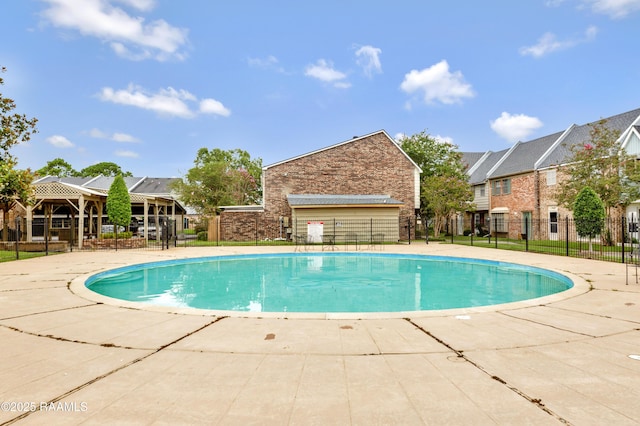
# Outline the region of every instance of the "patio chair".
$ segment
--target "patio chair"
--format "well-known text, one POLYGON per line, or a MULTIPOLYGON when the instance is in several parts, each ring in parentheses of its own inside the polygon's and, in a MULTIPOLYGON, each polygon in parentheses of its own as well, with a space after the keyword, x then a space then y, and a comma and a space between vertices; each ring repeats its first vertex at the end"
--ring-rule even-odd
POLYGON ((308 239, 306 235, 294 235, 296 246, 294 251, 307 251, 308 249, 308 239))
POLYGON ((371 235, 370 248, 375 251, 376 246, 380 246, 380 250, 384 250, 384 234, 382 233, 375 233, 371 235))
POLYGON ((345 250, 348 250, 350 244, 352 243, 355 245, 355 249, 357 252, 358 248, 358 237, 357 233, 353 232, 352 232, 345 234, 345 250))
POLYGON ((323 235, 322 238, 322 249, 324 252, 325 248, 329 250, 335 250, 335 236, 333 235, 323 235))

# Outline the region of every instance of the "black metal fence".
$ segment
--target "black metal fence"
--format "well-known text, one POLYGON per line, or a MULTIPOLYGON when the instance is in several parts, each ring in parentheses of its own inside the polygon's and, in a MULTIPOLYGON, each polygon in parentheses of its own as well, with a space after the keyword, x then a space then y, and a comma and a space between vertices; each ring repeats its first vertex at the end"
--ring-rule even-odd
POLYGON ((18 259, 78 250, 140 249, 151 250, 161 250, 176 246, 176 222, 166 217, 162 217, 158 226, 150 226, 145 239, 143 231, 134 226, 126 227, 117 227, 108 221, 104 221, 101 226, 101 235, 90 234, 86 228, 81 245, 78 239, 77 221, 67 218, 55 218, 51 221, 40 218, 29 221, 21 217, 17 217, 7 222, 0 220, 0 261, 18 259))
MULTIPOLYGON (((31 236, 27 234, 28 224, 24 218, 16 218, 5 225, 0 220, 0 256, 7 258, 29 257, 33 254, 45 254, 78 250, 107 250, 139 249, 144 250, 163 250, 175 247, 189 247, 225 245, 250 245, 343 246, 348 249, 394 243, 428 242, 425 226, 414 216, 391 219, 370 218, 354 219, 330 218, 299 219, 288 222, 281 220, 271 220, 258 215, 247 220, 207 227, 197 230, 179 230, 176 222, 167 217, 161 217, 158 226, 148 227, 146 239, 141 229, 119 229, 118 237, 104 232, 99 239, 96 235, 86 235, 79 245, 76 224, 72 221, 58 221, 51 224, 47 221, 35 220, 30 224, 31 236)), ((507 220, 487 223, 473 231, 463 228, 463 222, 452 220, 447 225, 444 241, 459 244, 619 262, 637 261, 640 250, 640 224, 620 216, 597 222, 578 222, 570 217, 556 220, 507 220), (590 239, 586 234, 586 230, 597 230, 590 239)), ((114 231, 115 227, 106 222, 101 229, 114 231)))
MULTIPOLYGON (((411 242, 415 237, 416 218, 411 216, 392 219, 370 218, 349 219, 329 217, 318 217, 292 220, 263 218, 260 214, 232 222, 224 222, 214 229, 209 228, 207 242, 218 245, 237 244, 271 245, 276 244, 344 244, 397 243, 401 241, 411 242)), ((198 235, 195 242, 187 237, 180 238, 179 232, 177 245, 203 244, 202 238, 198 235)))
POLYGON ((610 218, 600 221, 580 221, 570 218, 563 218, 551 221, 547 219, 535 220, 508 220, 487 223, 480 233, 461 230, 456 221, 450 221, 449 226, 450 231, 446 239, 453 243, 541 253, 609 261, 626 262, 630 260, 632 253, 638 252, 639 244, 639 225, 637 221, 629 221, 626 217, 610 218))

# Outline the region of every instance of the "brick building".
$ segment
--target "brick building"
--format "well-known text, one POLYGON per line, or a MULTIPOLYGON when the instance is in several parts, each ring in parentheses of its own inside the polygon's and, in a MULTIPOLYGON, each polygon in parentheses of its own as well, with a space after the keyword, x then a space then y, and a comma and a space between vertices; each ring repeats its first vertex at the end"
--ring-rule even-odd
POLYGON ((377 231, 388 241, 398 240, 402 218, 413 217, 419 205, 419 193, 420 169, 385 131, 378 131, 263 167, 263 202, 262 206, 230 206, 222 208, 220 230, 222 239, 247 239, 240 229, 251 230, 260 222, 263 227, 272 227, 276 229, 265 229, 265 235, 277 235, 283 239, 292 239, 297 235, 307 236, 311 225, 321 224, 324 234, 331 234, 337 238, 344 237, 346 232, 360 234, 361 240, 368 236, 365 228, 375 222, 384 223, 377 231), (235 229, 236 236, 229 233, 229 229, 235 229), (352 225, 359 221, 361 225, 352 225), (347 231, 347 223, 351 224, 347 231))
MULTIPOLYGON (((566 130, 526 142, 518 142, 509 149, 495 153, 490 151, 469 166, 469 180, 475 189, 475 204, 479 207, 476 211, 467 213, 465 228, 473 230, 480 224, 493 233, 511 238, 520 238, 527 230, 529 238, 552 240, 562 238, 562 229, 559 225, 561 218, 571 217, 571 211, 559 204, 555 195, 557 189, 567 177, 563 174, 563 167, 571 156, 571 147, 583 145, 589 141, 591 128, 596 122, 580 125, 571 125, 566 130)), ((621 146, 629 153, 640 157, 640 108, 606 118, 605 125, 613 130, 619 131, 621 146)), ((637 218, 640 212, 640 199, 627 208, 627 216, 637 218)), ((466 153, 465 158, 478 158, 476 153, 466 153)))

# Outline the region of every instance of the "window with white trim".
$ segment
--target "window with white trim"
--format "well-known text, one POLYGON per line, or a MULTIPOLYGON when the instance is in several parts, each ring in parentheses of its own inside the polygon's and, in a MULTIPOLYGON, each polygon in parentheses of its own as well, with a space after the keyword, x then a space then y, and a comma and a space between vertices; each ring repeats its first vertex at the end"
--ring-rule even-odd
POLYGON ((508 232, 507 214, 503 213, 492 213, 491 218, 491 223, 494 232, 508 232))

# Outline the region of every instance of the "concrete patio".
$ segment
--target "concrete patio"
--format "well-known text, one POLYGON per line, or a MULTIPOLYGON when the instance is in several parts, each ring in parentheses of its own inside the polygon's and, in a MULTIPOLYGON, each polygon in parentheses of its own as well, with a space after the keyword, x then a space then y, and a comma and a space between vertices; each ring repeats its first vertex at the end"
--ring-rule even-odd
POLYGON ((432 254, 502 260, 554 269, 571 277, 577 286, 562 295, 494 307, 428 312, 389 316, 376 314, 308 316, 248 315, 222 315, 207 311, 145 308, 102 298, 83 288, 82 283, 89 274, 133 263, 209 255, 293 251, 293 247, 224 247, 139 251, 77 252, 0 264, 0 424, 111 424, 326 425, 513 424, 636 425, 640 423, 640 360, 628 355, 640 355, 640 285, 633 279, 626 285, 624 264, 440 244, 416 244, 385 247, 385 252, 432 254))

